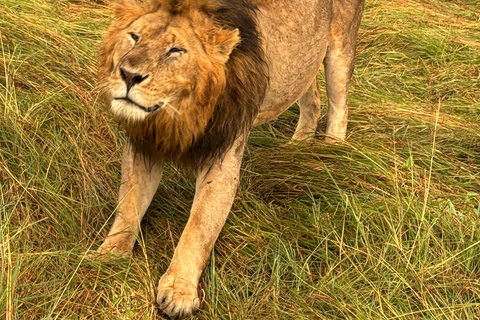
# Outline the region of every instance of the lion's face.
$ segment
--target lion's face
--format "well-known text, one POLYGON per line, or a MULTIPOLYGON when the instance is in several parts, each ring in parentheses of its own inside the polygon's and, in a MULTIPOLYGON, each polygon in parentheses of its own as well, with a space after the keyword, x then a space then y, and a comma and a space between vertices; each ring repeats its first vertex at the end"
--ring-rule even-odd
POLYGON ((108 80, 109 86, 113 100, 111 106, 112 112, 118 117, 130 121, 143 120, 149 115, 160 109, 164 109, 168 114, 174 115, 181 112, 182 102, 192 99, 192 94, 199 83, 200 77, 199 70, 212 69, 212 64, 209 60, 206 53, 202 48, 202 44, 189 25, 187 20, 180 17, 171 22, 165 12, 156 12, 141 17, 124 30, 113 54, 113 62, 115 66, 108 80))
POLYGON ((198 63, 193 57, 203 54, 199 49, 200 45, 198 41, 186 41, 186 32, 191 36, 191 30, 186 30, 179 35, 178 28, 171 28, 167 31, 167 27, 164 22, 166 18, 164 14, 157 14, 142 16, 128 28, 122 32, 122 38, 117 45, 113 57, 114 69, 109 78, 109 86, 113 99, 111 108, 114 114, 128 120, 142 120, 149 114, 160 108, 165 108, 171 103, 178 102, 182 93, 192 92, 196 78, 195 76, 198 69, 198 63))
POLYGON ((223 30, 215 26, 206 16, 194 10, 185 15, 179 13, 173 14, 159 6, 152 8, 145 8, 134 2, 129 1, 120 4, 116 11, 116 21, 108 33, 102 44, 99 62, 99 81, 114 116, 121 121, 127 123, 127 129, 131 135, 139 135, 154 131, 156 143, 163 144, 165 149, 172 148, 186 149, 203 132, 214 111, 217 98, 225 88, 225 65, 231 52, 239 39, 237 30, 223 30))

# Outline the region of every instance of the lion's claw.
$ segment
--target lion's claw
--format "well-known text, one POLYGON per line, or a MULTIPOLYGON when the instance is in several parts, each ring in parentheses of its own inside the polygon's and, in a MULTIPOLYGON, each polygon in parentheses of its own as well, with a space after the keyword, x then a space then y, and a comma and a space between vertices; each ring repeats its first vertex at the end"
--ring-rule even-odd
POLYGON ((172 276, 164 276, 160 281, 157 296, 157 302, 162 312, 170 317, 177 319, 183 318, 190 315, 200 308, 200 300, 198 297, 196 286, 187 281, 176 278, 172 276))

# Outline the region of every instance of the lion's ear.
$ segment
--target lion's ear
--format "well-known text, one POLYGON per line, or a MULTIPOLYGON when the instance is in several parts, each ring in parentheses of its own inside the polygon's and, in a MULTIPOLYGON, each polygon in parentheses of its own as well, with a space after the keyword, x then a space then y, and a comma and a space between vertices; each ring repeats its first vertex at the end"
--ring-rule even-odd
POLYGON ((223 63, 227 62, 229 58, 231 53, 235 47, 241 40, 238 28, 233 30, 219 30, 215 38, 214 49, 215 47, 215 55, 217 59, 223 63))

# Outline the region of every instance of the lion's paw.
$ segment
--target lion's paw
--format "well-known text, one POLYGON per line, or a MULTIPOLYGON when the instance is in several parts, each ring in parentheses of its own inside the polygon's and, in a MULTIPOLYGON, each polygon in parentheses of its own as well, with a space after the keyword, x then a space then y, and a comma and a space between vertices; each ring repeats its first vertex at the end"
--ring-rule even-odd
POLYGON ((133 234, 129 233, 123 233, 112 236, 108 236, 105 240, 100 246, 97 250, 98 253, 102 255, 123 255, 125 256, 132 255, 133 248, 135 243, 135 238, 133 234))
POLYGON ((200 308, 200 301, 195 284, 185 280, 177 278, 172 275, 164 275, 159 283, 157 297, 157 302, 163 313, 173 318, 179 319, 190 315, 200 308))
POLYGON ((132 252, 124 250, 117 250, 117 248, 108 246, 103 244, 96 250, 87 252, 85 255, 85 259, 95 261, 108 262, 112 262, 118 259, 123 259, 132 256, 132 252))

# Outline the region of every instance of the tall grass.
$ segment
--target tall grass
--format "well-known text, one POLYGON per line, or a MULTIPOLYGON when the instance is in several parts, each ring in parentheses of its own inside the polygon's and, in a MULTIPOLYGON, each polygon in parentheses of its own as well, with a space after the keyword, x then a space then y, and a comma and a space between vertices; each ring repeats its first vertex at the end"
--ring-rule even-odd
MULTIPOLYGON (((253 130, 242 169, 242 183, 231 213, 217 243, 202 280, 205 296, 202 309, 193 319, 480 319, 480 1, 403 0, 399 1, 371 0, 367 4, 359 38, 357 65, 352 81, 349 102, 351 109, 347 144, 325 145, 320 134, 314 143, 297 145, 288 143, 295 126, 298 110, 294 107, 274 122, 253 130)), ((154 303, 156 282, 166 269, 185 222, 194 191, 193 182, 169 168, 142 226, 142 232, 133 258, 102 263, 83 259, 86 251, 99 245, 108 230, 108 220, 115 211, 123 134, 97 101, 95 86, 95 61, 100 37, 111 20, 109 9, 102 1, 44 0, 3 0, 0 5, 0 152, 0 318, 10 319, 160 319, 154 303)), ((326 123, 322 119, 318 131, 323 132, 326 123)))

